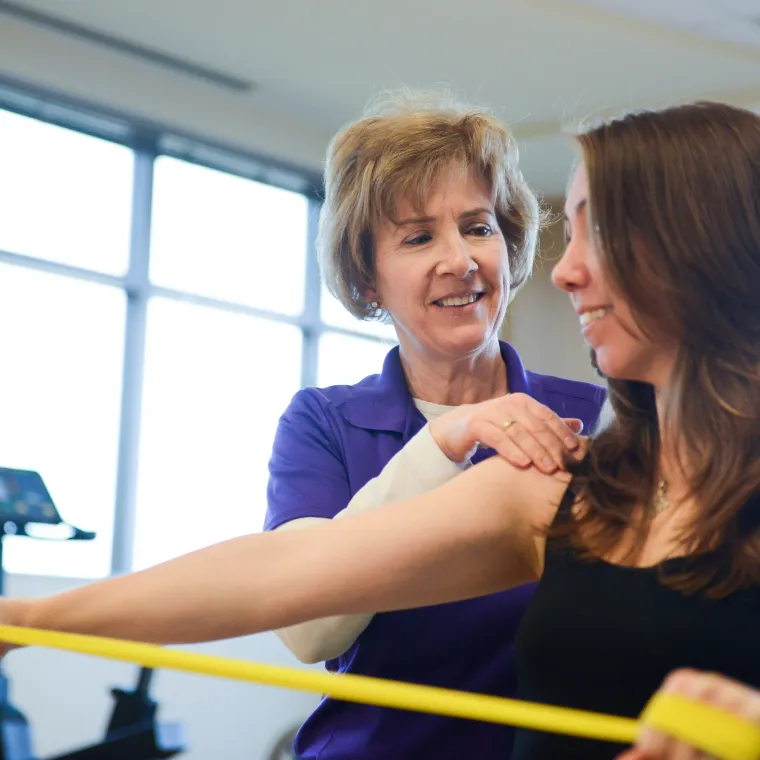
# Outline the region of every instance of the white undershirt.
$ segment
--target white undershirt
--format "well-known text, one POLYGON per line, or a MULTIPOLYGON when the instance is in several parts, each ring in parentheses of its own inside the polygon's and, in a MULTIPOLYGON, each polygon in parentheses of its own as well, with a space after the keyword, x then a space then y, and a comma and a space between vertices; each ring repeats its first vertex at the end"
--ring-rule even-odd
MULTIPOLYGON (((368 482, 353 497, 347 506, 336 515, 334 519, 422 495, 454 478, 469 462, 458 464, 448 459, 439 448, 425 425, 386 465, 378 476, 368 482)), ((373 615, 346 615, 311 621, 274 632, 299 660, 306 663, 315 663, 335 658, 346 651, 371 621, 373 615)), ((428 423, 455 407, 413 399, 416 406, 428 423)), ((320 523, 326 518, 307 517, 289 521, 276 530, 296 529, 320 523)))
POLYGON ((415 398, 413 400, 416 407, 423 415, 426 419, 428 423, 448 412, 456 408, 455 406, 443 405, 425 401, 415 398))

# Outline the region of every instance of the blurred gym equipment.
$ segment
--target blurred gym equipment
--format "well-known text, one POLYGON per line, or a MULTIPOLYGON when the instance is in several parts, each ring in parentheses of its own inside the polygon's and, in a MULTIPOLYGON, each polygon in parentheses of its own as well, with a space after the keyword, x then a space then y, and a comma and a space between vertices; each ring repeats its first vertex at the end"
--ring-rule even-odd
MULTIPOLYGON (((181 723, 160 723, 156 721, 158 705, 149 695, 149 688, 153 675, 152 669, 141 668, 135 690, 112 689, 111 693, 115 701, 104 738, 100 742, 56 756, 49 760, 159 760, 180 754, 186 750, 185 728, 181 723)), ((92 540, 96 534, 75 527, 63 521, 40 475, 35 471, 0 468, 0 596, 4 595, 3 540, 10 535, 57 540, 92 540)), ((38 760, 34 753, 30 726, 25 716, 10 703, 10 682, 0 667, 0 760, 38 760)))

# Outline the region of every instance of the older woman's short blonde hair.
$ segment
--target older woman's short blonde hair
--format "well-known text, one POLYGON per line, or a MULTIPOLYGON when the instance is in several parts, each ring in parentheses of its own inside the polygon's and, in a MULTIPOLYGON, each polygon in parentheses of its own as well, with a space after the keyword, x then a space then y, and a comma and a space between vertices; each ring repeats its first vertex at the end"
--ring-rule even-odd
POLYGON ((375 267, 372 229, 382 220, 393 218, 399 200, 407 200, 421 211, 438 177, 455 168, 476 172, 491 186, 498 223, 507 244, 513 295, 532 272, 541 214, 539 203, 520 172, 517 143, 506 125, 483 110, 461 105, 448 97, 435 94, 403 92, 383 95, 367 112, 363 118, 340 131, 329 144, 325 172, 325 198, 321 211, 317 247, 322 276, 328 290, 355 316, 365 319, 382 317, 384 312, 368 303, 364 294, 374 287, 375 267))

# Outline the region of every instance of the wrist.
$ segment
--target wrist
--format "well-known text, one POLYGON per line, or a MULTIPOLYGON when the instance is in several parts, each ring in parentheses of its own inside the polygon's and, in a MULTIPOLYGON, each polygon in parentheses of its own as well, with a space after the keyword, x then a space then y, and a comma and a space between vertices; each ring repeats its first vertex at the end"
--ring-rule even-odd
POLYGON ((427 422, 426 427, 431 436, 433 440, 442 451, 443 449, 440 442, 440 418, 437 418, 427 422))
POLYGON ((36 611, 39 603, 38 600, 21 598, 23 599, 13 599, 7 600, 6 606, 7 618, 7 623, 12 626, 33 628, 38 627, 36 611))
POLYGON ((443 455, 454 464, 461 464, 462 456, 458 456, 458 452, 452 451, 450 446, 448 446, 445 434, 445 427, 442 431, 443 424, 440 421, 441 418, 437 418, 428 423, 427 428, 434 443, 443 455))
MULTIPOLYGON (((34 627, 32 622, 34 618, 32 600, 22 599, 3 599, 2 608, 2 614, 0 617, 0 624, 15 627, 29 628, 34 627)), ((19 644, 13 644, 8 642, 0 641, 0 657, 6 653, 15 649, 24 648, 19 644)))

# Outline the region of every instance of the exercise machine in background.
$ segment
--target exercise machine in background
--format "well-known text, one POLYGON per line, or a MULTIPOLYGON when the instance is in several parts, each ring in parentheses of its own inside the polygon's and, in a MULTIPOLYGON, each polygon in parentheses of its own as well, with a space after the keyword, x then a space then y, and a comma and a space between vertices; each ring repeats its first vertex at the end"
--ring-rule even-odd
MULTIPOLYGON (((148 694, 153 674, 152 669, 142 668, 139 672, 137 683, 133 690, 113 689, 114 706, 103 738, 100 742, 56 756, 53 760, 159 760, 176 756, 186 750, 185 728, 182 723, 160 723, 156 720, 158 705, 148 694)), ((4 573, 2 559, 3 542, 6 536, 13 535, 40 538, 39 528, 62 528, 65 535, 57 540, 93 540, 95 533, 84 531, 68 524, 63 521, 40 475, 34 471, 0 468, 0 595, 4 594, 4 573)), ((0 760, 38 760, 34 753, 31 729, 26 717, 10 703, 9 680, 0 667, 0 760)))

